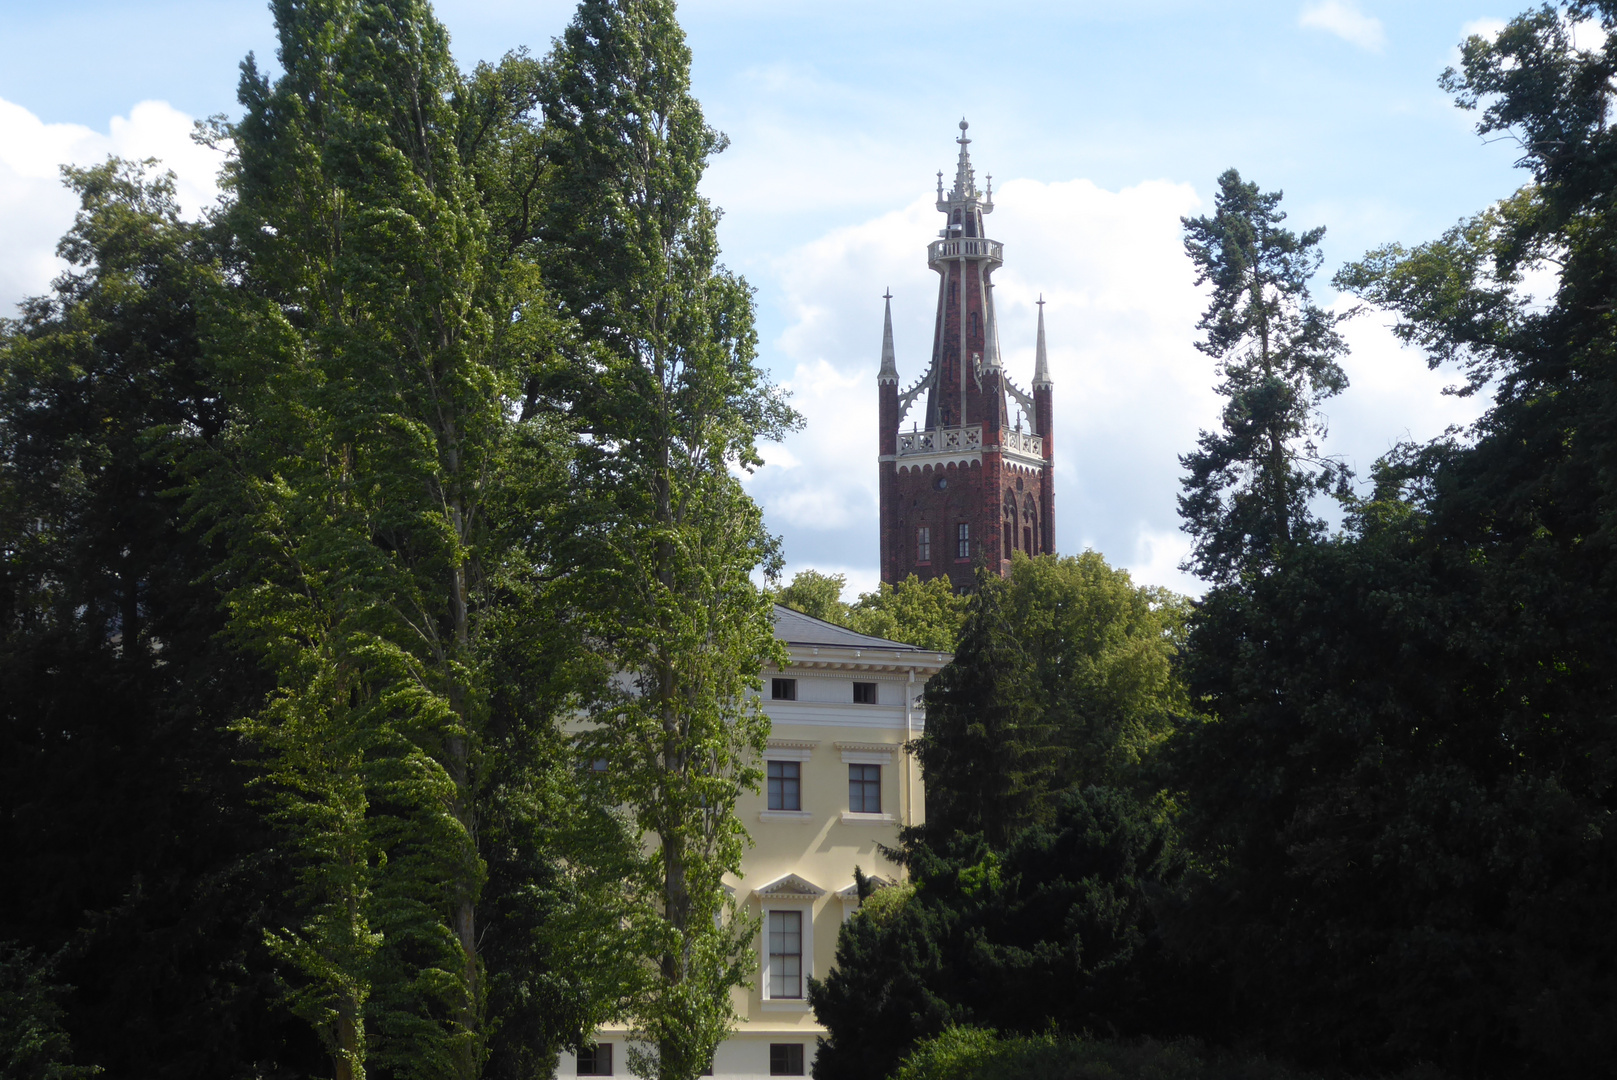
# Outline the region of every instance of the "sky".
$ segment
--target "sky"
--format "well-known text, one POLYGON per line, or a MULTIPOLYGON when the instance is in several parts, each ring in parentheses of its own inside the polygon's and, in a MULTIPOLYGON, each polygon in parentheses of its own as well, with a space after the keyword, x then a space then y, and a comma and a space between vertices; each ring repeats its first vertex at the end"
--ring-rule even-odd
MULTIPOLYGON (((1204 298, 1182 249, 1181 216, 1210 213, 1217 177, 1230 167, 1283 198, 1293 228, 1327 227, 1315 298, 1341 312, 1363 307, 1328 284, 1336 269, 1379 245, 1428 241, 1523 183, 1513 142, 1477 138, 1475 114, 1457 108, 1436 82, 1469 33, 1492 34, 1520 9, 1479 0, 1329 0, 1010 3, 690 0, 678 9, 693 55, 692 88, 731 146, 711 163, 702 188, 722 210, 723 260, 756 288, 761 362, 791 394, 806 428, 765 450, 766 465, 746 481, 783 545, 788 575, 803 568, 847 574, 851 594, 877 581, 876 386, 884 289, 891 288, 898 364, 905 386, 924 372, 936 291, 924 252, 940 223, 931 203, 939 168, 952 177, 959 119, 968 119, 977 175, 993 174, 996 207, 987 232, 1005 245, 1005 266, 996 276, 1002 347, 1013 379, 1031 380, 1036 298, 1043 294, 1056 406, 1056 543, 1064 554, 1093 548, 1141 581, 1197 594, 1202 585, 1178 568, 1189 546, 1176 517, 1181 455, 1219 418, 1212 361, 1194 348, 1204 298)), ((250 52, 273 71, 275 43, 269 8, 258 0, 60 0, 57 4, 0 0, 0 313, 44 290, 62 267, 53 250, 76 205, 58 181, 60 164, 155 156, 176 172, 183 206, 195 214, 216 197, 217 154, 188 140, 195 118, 236 114, 237 65, 250 52)), ((1475 418, 1484 403, 1442 393, 1458 377, 1399 347, 1383 314, 1363 310, 1347 323, 1349 389, 1326 405, 1327 447, 1363 474, 1399 440, 1426 440, 1475 418)), ((521 47, 542 56, 572 16, 572 3, 446 0, 435 5, 463 69, 521 47)))

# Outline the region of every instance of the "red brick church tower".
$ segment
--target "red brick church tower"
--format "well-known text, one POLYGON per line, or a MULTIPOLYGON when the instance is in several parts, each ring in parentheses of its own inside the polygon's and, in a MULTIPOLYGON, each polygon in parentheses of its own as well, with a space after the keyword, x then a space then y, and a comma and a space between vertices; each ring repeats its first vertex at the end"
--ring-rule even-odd
POLYGON ((927 372, 910 388, 900 393, 888 294, 878 384, 880 407, 879 455, 882 581, 895 584, 913 573, 924 580, 947 575, 957 590, 969 586, 977 559, 1004 574, 1014 551, 1036 554, 1054 551, 1053 506, 1052 388, 1047 361, 1041 298, 1037 328, 1036 360, 1031 396, 1014 385, 1002 368, 991 276, 1002 264, 1003 244, 986 237, 982 218, 993 211, 991 175, 986 193, 977 191, 962 119, 957 169, 952 189, 945 195, 939 171, 937 209, 946 216, 945 226, 928 248, 928 264, 940 276, 932 355, 927 372), (903 430, 905 420, 924 393, 924 411, 903 430))

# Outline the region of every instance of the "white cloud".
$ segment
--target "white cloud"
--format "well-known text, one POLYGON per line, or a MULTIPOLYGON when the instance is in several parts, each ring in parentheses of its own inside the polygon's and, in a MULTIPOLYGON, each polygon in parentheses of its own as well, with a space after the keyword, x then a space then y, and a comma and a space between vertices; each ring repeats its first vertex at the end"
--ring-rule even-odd
POLYGON ((1486 17, 1468 21, 1461 26, 1461 39, 1465 40, 1473 36, 1478 36, 1491 41, 1506 25, 1506 20, 1490 17, 1486 17))
POLYGON ((1300 27, 1324 30, 1362 48, 1377 52, 1382 51, 1387 41, 1381 20, 1363 13, 1351 0, 1322 0, 1304 7, 1297 22, 1300 27))
POLYGON ((192 119, 160 101, 142 101, 125 117, 112 117, 105 133, 77 124, 46 123, 21 106, 0 98, 0 250, 6 253, 0 264, 0 314, 10 314, 21 299, 47 290, 50 280, 66 267, 53 253, 58 239, 71 226, 78 200, 62 185, 59 169, 62 164, 91 165, 113 155, 131 159, 157 158, 176 174, 176 189, 184 212, 194 216, 218 197, 215 175, 221 163, 219 153, 191 142, 192 119))

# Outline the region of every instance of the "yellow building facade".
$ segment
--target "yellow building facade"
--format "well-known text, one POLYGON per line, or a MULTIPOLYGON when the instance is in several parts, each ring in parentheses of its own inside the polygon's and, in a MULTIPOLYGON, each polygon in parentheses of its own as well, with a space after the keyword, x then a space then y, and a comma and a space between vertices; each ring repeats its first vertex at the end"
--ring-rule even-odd
MULTIPOLYGON (((764 707, 772 722, 761 790, 742 799, 736 808, 753 841, 738 876, 726 881, 745 911, 759 921, 757 973, 750 988, 735 991, 738 1029, 716 1052, 712 1075, 723 1080, 748 1080, 809 1074, 818 1038, 825 1034, 807 1005, 807 982, 831 971, 839 928, 855 909, 854 868, 888 883, 897 880, 901 871, 881 854, 881 845, 896 846, 900 828, 924 821, 924 795, 918 767, 903 745, 924 732, 925 718, 919 699, 926 682, 951 658, 948 654, 865 636, 777 605, 774 627, 790 658, 787 668, 762 672, 764 707)), ((628 1076, 624 1030, 603 1029, 593 1055, 563 1054, 557 1076, 628 1076)))

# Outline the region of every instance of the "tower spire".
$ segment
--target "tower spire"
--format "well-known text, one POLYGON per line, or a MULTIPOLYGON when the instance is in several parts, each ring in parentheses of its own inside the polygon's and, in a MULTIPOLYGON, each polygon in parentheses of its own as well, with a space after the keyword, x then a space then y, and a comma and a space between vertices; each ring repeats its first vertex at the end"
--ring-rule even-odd
POLYGON ((881 351, 881 364, 878 376, 878 385, 889 383, 897 385, 899 379, 896 362, 891 316, 891 291, 886 289, 883 298, 885 303, 883 336, 881 351))
POLYGON ((1044 316, 1043 308, 1045 304, 1041 294, 1037 303, 1039 308, 1037 326, 1035 368, 1033 383, 1035 388, 1052 386, 1047 356, 1044 316))

